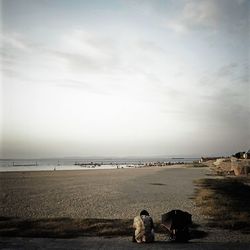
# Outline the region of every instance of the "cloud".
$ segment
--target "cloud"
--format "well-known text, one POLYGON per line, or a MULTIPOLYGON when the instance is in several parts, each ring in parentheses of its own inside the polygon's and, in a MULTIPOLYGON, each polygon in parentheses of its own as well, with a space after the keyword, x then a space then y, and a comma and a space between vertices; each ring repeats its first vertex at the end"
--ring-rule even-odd
POLYGON ((242 95, 236 92, 230 88, 225 88, 219 91, 214 95, 212 108, 211 117, 214 121, 216 121, 225 126, 225 129, 229 131, 233 134, 234 133, 239 133, 241 130, 244 135, 245 133, 246 138, 249 138, 249 134, 248 132, 250 128, 250 117, 249 104, 245 103, 242 99, 242 95))
POLYGON ((240 5, 245 4, 247 0, 237 0, 237 3, 240 5))
MULTIPOLYGON (((95 37, 87 33, 72 31, 74 32, 66 34, 69 39, 67 39, 63 36, 58 39, 61 46, 54 47, 50 45, 42 44, 38 44, 17 33, 5 33, 2 37, 3 42, 1 50, 2 60, 2 72, 4 77, 16 78, 16 82, 21 81, 33 84, 48 84, 55 83, 59 78, 64 84, 67 80, 68 85, 75 85, 76 82, 80 83, 79 79, 85 74, 89 75, 98 73, 102 73, 109 68, 116 67, 112 57, 113 55, 108 47, 108 42, 95 37)), ((85 83, 86 81, 87 75, 85 78, 85 83)))
POLYGON ((193 29, 205 29, 210 28, 214 29, 215 28, 217 24, 219 19, 217 6, 216 5, 214 1, 208 0, 198 1, 192 0, 193 1, 189 0, 190 1, 184 1, 184 3, 183 7, 180 11, 180 13, 176 15, 173 19, 168 21, 167 23, 167 27, 178 33, 185 33, 193 29))
POLYGON ((22 35, 19 33, 14 32, 10 33, 7 34, 5 33, 0 34, 0 36, 2 43, 1 49, 6 48, 11 48, 23 50, 27 50, 29 49, 29 45, 22 35))
POLYGON ((232 63, 228 64, 222 67, 218 70, 217 75, 219 77, 223 77, 228 76, 233 74, 237 68, 238 64, 236 63, 232 63))
POLYGON ((148 53, 147 57, 151 61, 162 51, 154 43, 145 41, 138 43, 136 41, 128 45, 127 51, 125 51, 123 45, 118 50, 116 40, 102 36, 80 29, 66 32, 58 38, 57 46, 42 44, 38 44, 19 34, 5 33, 4 38, 5 42, 1 52, 3 59, 3 66, 2 71, 5 81, 9 79, 12 82, 47 86, 66 87, 92 93, 105 95, 118 94, 123 96, 140 95, 141 90, 147 82, 148 75, 142 71, 147 63, 143 58, 146 52, 148 53))
POLYGON ((106 61, 110 59, 110 57, 112 57, 114 49, 115 49, 111 39, 106 38, 98 35, 93 32, 88 31, 81 29, 76 29, 69 32, 62 36, 59 47, 60 50, 70 54, 75 55, 77 54, 86 58, 89 58, 94 61, 106 61))
POLYGON ((217 32, 222 30, 235 33, 243 30, 246 31, 247 23, 247 6, 245 6, 246 2, 244 1, 227 1, 223 0, 219 1, 213 0, 183 0, 180 8, 175 13, 172 17, 167 19, 166 23, 166 27, 175 32, 181 34, 185 34, 191 31, 202 31, 217 32))

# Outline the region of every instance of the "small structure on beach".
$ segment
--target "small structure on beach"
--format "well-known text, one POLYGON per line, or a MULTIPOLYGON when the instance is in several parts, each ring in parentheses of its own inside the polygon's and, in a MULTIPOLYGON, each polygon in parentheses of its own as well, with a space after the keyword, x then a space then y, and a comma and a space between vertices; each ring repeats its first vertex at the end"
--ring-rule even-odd
POLYGON ((231 156, 236 158, 239 159, 244 159, 244 156, 245 152, 241 152, 243 151, 239 152, 238 152, 231 156))
POLYGON ((201 160, 200 158, 199 163, 203 163, 208 161, 212 161, 210 160, 215 161, 220 157, 201 157, 201 160))
POLYGON ((244 159, 250 159, 250 149, 244 153, 243 156, 244 159))

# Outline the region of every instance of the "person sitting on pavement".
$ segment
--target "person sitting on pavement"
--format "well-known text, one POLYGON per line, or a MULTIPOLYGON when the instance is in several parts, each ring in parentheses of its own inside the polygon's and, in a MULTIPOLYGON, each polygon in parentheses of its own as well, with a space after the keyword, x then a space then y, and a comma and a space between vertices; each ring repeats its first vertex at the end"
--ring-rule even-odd
POLYGON ((135 217, 134 220, 133 224, 133 228, 135 228, 135 232, 133 237, 133 241, 138 243, 149 242, 153 242, 154 240, 154 224, 152 219, 148 212, 146 210, 142 210, 140 213, 140 215, 135 217))

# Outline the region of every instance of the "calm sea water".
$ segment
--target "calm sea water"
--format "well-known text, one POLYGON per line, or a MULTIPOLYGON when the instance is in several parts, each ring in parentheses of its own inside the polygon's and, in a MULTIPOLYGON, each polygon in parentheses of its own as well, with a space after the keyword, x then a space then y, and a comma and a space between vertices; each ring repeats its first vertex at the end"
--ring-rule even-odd
POLYGON ((52 170, 64 170, 95 169, 107 169, 121 167, 125 168, 128 167, 133 167, 138 166, 141 164, 161 162, 176 163, 182 162, 187 163, 191 163, 198 160, 198 158, 74 158, 76 159, 70 158, 56 158, 52 159, 0 159, 0 172, 7 171, 29 171, 52 170), (85 164, 84 166, 76 165, 77 164, 85 164))

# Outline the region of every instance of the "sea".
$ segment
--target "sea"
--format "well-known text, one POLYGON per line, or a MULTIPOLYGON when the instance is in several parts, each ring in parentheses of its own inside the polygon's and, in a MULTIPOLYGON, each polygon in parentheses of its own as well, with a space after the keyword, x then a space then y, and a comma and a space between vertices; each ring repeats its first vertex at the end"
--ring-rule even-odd
POLYGON ((38 159, 0 159, 0 172, 17 171, 44 171, 67 170, 87 170, 110 169, 125 168, 138 167, 142 167, 148 165, 156 165, 160 163, 171 164, 178 164, 191 163, 195 161, 199 160, 199 158, 165 157, 161 157, 141 158, 136 158, 60 158, 38 159))

